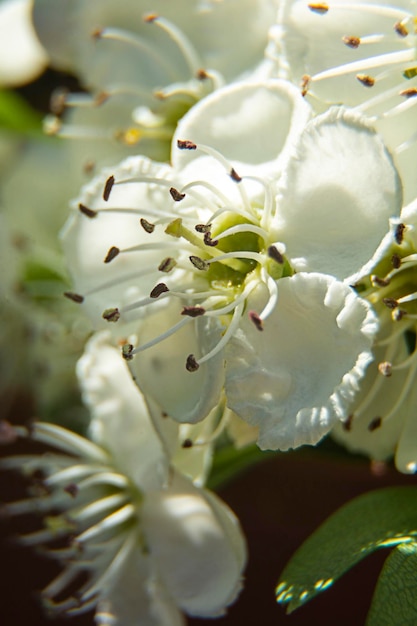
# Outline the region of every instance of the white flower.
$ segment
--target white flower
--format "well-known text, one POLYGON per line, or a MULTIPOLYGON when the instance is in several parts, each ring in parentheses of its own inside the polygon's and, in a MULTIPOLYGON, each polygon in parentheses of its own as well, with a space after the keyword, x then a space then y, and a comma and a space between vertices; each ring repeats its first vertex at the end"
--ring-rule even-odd
POLYGON ((246 560, 246 547, 237 519, 224 503, 213 494, 196 486, 170 464, 166 443, 177 433, 165 431, 165 441, 159 439, 139 392, 133 385, 123 362, 114 358, 115 351, 103 335, 93 338, 78 368, 87 402, 92 408, 91 441, 53 424, 36 423, 29 429, 2 424, 2 439, 7 442, 22 436, 53 446, 54 452, 6 458, 2 467, 21 469, 30 476, 43 474, 41 493, 35 490, 29 499, 4 505, 10 515, 36 511, 44 514, 44 529, 20 538, 24 545, 45 547, 47 553, 65 566, 62 573, 47 586, 42 595, 45 606, 52 613, 76 615, 96 607, 96 624, 167 626, 185 624, 182 611, 189 615, 209 617, 220 615, 236 598, 240 590, 242 573, 246 560), (54 548, 56 539, 67 540, 66 547, 54 548), (81 587, 77 579, 82 572, 88 575, 81 587))
POLYGON ((374 363, 369 367, 358 396, 349 408, 349 417, 343 425, 335 427, 333 433, 336 439, 354 451, 364 453, 377 460, 385 460, 395 455, 396 468, 403 473, 417 472, 417 420, 415 416, 417 359, 416 345, 417 319, 417 286, 416 271, 417 249, 417 202, 415 201, 404 209, 399 219, 393 221, 392 228, 375 256, 373 265, 368 276, 364 276, 356 286, 360 292, 373 306, 378 315, 380 328, 374 344, 374 363))
POLYGON ((92 109, 92 116, 71 121, 55 119, 49 122, 49 131, 64 135, 95 135, 99 138, 114 138, 132 147, 140 142, 142 155, 155 156, 152 143, 163 144, 167 150, 177 121, 194 102, 224 83, 260 70, 264 61, 264 51, 268 42, 268 30, 276 19, 277 0, 178 0, 174 3, 158 0, 148 3, 143 0, 97 0, 65 2, 61 0, 35 0, 33 17, 37 33, 48 51, 55 66, 75 73, 91 94, 66 94, 62 92, 53 101, 53 111, 60 116, 63 108, 92 109), (108 108, 114 99, 120 104, 118 115, 99 128, 92 128, 98 116, 97 106, 108 108), (246 35, 242 46, 242 31, 246 35))
POLYGON ((280 7, 278 20, 282 35, 278 42, 278 50, 281 54, 278 62, 285 65, 289 77, 302 85, 302 90, 311 96, 310 100, 320 110, 332 103, 354 106, 357 110, 373 116, 378 130, 393 153, 399 168, 405 191, 405 202, 410 202, 417 194, 415 167, 417 156, 417 41, 416 26, 417 6, 415 0, 396 0, 393 4, 385 1, 368 0, 361 2, 338 0, 328 2, 309 2, 305 0, 284 0, 280 7))
POLYGON ((343 411, 332 395, 350 397, 368 361, 370 338, 375 329, 368 308, 350 293, 349 287, 333 280, 351 279, 373 254, 388 225, 389 216, 398 214, 402 200, 397 174, 380 138, 362 117, 337 107, 307 123, 309 111, 297 89, 279 80, 262 83, 236 85, 217 92, 198 105, 182 121, 174 138, 173 168, 140 158, 126 160, 118 169, 109 171, 85 188, 63 233, 64 246, 77 291, 67 296, 83 304, 98 325, 100 317, 115 323, 115 333, 126 339, 133 331, 138 338, 124 346, 124 352, 142 390, 178 421, 199 422, 219 402, 226 372, 226 400, 230 408, 249 420, 241 404, 253 400, 245 386, 238 407, 228 394, 229 378, 241 375, 234 359, 240 357, 231 339, 249 323, 257 336, 250 339, 256 353, 258 343, 264 346, 259 365, 272 373, 282 363, 269 333, 296 292, 301 314, 293 319, 293 334, 314 309, 304 351, 316 350, 315 332, 325 341, 326 327, 335 336, 325 360, 331 372, 334 358, 339 363, 324 384, 320 400, 303 393, 309 366, 296 375, 296 361, 304 359, 299 345, 294 345, 294 358, 287 376, 294 381, 286 393, 277 390, 268 399, 269 409, 277 403, 294 428, 293 439, 263 436, 262 447, 285 447, 318 440, 336 417, 343 417, 343 411), (316 411, 329 404, 333 407, 320 427, 307 437, 292 410, 316 411), (270 118, 245 107, 247 100, 263 105, 270 118), (313 304, 298 292, 304 288, 311 290, 313 304), (293 271, 307 272, 304 286, 293 271), (210 146, 200 142, 200 135, 213 139, 210 146), (266 343, 258 341, 263 328, 266 343), (239 149, 247 138, 247 147, 239 149))

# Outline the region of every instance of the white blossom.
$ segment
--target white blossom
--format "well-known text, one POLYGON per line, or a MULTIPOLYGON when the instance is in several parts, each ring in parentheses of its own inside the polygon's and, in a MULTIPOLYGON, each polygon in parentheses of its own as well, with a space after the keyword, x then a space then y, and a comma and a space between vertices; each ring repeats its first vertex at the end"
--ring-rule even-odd
POLYGON ((52 101, 53 117, 46 122, 49 132, 67 137, 114 139, 130 148, 140 143, 141 154, 165 160, 176 122, 195 102, 223 84, 264 70, 264 51, 268 43, 268 32, 276 18, 277 0, 180 0, 175 3, 157 0, 151 2, 126 0, 95 0, 66 2, 62 0, 35 0, 33 16, 36 29, 55 66, 76 74, 89 93, 71 94, 61 90, 52 101), (62 113, 66 110, 72 113, 62 119, 62 113), (243 46, 241 32, 246 33, 243 46))
POLYGON ((335 438, 353 451, 364 453, 376 460, 385 460, 394 456, 397 469, 405 474, 417 471, 417 449, 416 442, 417 422, 415 414, 416 393, 415 388, 415 378, 417 370, 416 331, 417 312, 416 308, 417 292, 416 271, 417 249, 417 201, 404 208, 400 217, 392 223, 391 230, 376 254, 368 275, 361 278, 356 287, 372 305, 378 315, 380 328, 373 347, 374 363, 370 366, 362 383, 360 393, 349 408, 349 416, 343 425, 336 426, 333 432, 335 438))
POLYGON ((284 0, 280 5, 278 22, 280 35, 277 39, 277 62, 284 67, 281 71, 298 84, 318 111, 333 103, 344 104, 373 117, 377 129, 383 136, 386 144, 392 152, 400 172, 405 192, 405 202, 409 203, 417 194, 415 167, 417 156, 417 117, 416 113, 417 93, 417 63, 416 0, 397 0, 393 3, 382 0, 367 0, 363 2, 352 0, 333 0, 329 2, 309 2, 305 0, 284 0))
POLYGON ((31 498, 5 505, 5 510, 10 516, 35 511, 44 516, 44 529, 20 537, 23 545, 44 547, 47 554, 64 565, 64 569, 42 592, 43 604, 53 614, 77 615, 96 608, 96 624, 168 626, 185 624, 182 611, 189 615, 211 617, 222 614, 235 599, 241 588, 242 571, 246 561, 246 547, 237 519, 224 503, 213 494, 195 485, 179 471, 180 466, 197 469, 196 482, 201 482, 202 463, 184 463, 177 448, 178 425, 159 426, 164 432, 164 440, 157 434, 139 391, 131 381, 125 365, 102 333, 91 340, 78 368, 86 402, 91 408, 90 440, 55 425, 39 422, 27 429, 2 423, 2 441, 9 441, 21 437, 50 445, 55 451, 6 458, 2 463, 3 467, 21 469, 29 476, 42 474, 42 489, 34 490, 31 498), (55 539, 66 540, 64 547, 55 548, 55 539), (77 579, 83 571, 88 579, 81 584, 77 579))
POLYGON ((229 86, 203 101, 180 124, 173 142, 172 167, 138 157, 104 173, 84 189, 63 232, 63 243, 76 288, 67 296, 83 305, 98 326, 108 322, 125 342, 123 353, 142 391, 177 421, 194 423, 203 419, 220 401, 225 380, 228 408, 255 423, 245 407, 253 402, 249 386, 243 386, 238 404, 232 397, 230 379, 240 376, 239 351, 232 340, 249 324, 256 336, 249 339, 254 350, 264 345, 258 366, 267 372, 281 366, 280 356, 274 349, 275 335, 290 332, 276 323, 304 280, 306 289, 311 290, 314 304, 296 295, 301 314, 295 318, 291 332, 305 336, 306 346, 295 345, 286 377, 293 382, 284 394, 278 388, 268 399, 268 412, 274 404, 290 423, 291 436, 262 436, 262 447, 283 448, 317 441, 336 418, 344 418, 344 408, 333 397, 349 398, 356 391, 369 359, 369 346, 376 327, 368 307, 338 280, 349 282, 372 255, 388 226, 389 217, 399 215, 401 194, 395 169, 382 141, 365 119, 342 108, 333 109, 308 123, 309 110, 296 88, 282 81, 229 86), (297 368, 304 351, 316 350, 315 332, 325 345, 325 328, 334 328, 334 349, 323 359, 330 374, 318 398, 308 398, 304 391, 311 368, 297 368), (250 115, 244 106, 248 96, 253 102, 276 103, 270 120, 252 110, 253 125, 246 135, 256 141, 243 151, 234 149, 250 115), (295 417, 300 409, 311 416, 323 408, 327 415, 319 428, 312 418, 310 435, 295 417), (312 311, 310 333, 305 334, 301 327, 312 311), (214 146, 200 143, 200 135, 213 138, 214 146), (216 132, 230 119, 229 133, 216 132), (307 273, 303 279, 293 274, 300 270, 307 273), (334 305, 329 294, 339 294, 334 305), (258 338, 264 329, 265 344, 258 338))

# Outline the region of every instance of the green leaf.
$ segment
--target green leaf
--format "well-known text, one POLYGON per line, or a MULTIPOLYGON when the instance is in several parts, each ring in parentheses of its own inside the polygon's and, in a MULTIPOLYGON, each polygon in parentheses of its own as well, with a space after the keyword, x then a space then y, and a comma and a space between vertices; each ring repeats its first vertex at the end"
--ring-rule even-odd
POLYGON ((0 90, 0 128, 6 130, 23 134, 33 134, 42 136, 42 116, 31 108, 18 94, 12 91, 0 90))
POLYGON ((396 487, 379 490, 362 495, 345 505, 324 522, 305 542, 295 553, 282 574, 276 590, 277 602, 288 605, 288 612, 291 612, 328 588, 351 567, 368 555, 378 549, 391 547, 417 539, 417 487, 396 487))
POLYGON ((417 622, 417 543, 402 543, 390 554, 386 560, 379 578, 366 624, 368 626, 415 626, 417 622))

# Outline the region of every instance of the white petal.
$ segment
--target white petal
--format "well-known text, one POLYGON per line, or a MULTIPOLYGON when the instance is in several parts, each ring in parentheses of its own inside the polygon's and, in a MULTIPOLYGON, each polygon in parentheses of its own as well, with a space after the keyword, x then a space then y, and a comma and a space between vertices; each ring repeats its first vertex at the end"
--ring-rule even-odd
POLYGON ((152 582, 151 570, 148 557, 142 553, 141 549, 137 547, 128 558, 118 579, 100 603, 96 611, 95 621, 98 626, 185 626, 184 617, 162 587, 152 582))
MULTIPOLYGON (((243 322, 239 331, 226 350, 226 394, 229 407, 249 423, 259 426, 258 445, 263 449, 277 449, 284 450, 306 444, 315 444, 328 432, 336 420, 344 417, 347 403, 358 391, 358 382, 363 376, 371 357, 369 350, 376 327, 375 319, 366 303, 355 295, 348 287, 329 276, 311 273, 297 275, 279 280, 279 297, 277 306, 265 322, 263 332, 259 332, 248 319, 243 322)), ((248 302, 248 308, 259 309, 263 297, 259 293, 255 300, 248 302)))
POLYGON ((247 171, 249 166, 262 166, 277 175, 288 157, 289 148, 301 132, 311 116, 311 110, 296 87, 287 82, 279 80, 270 80, 257 83, 239 82, 219 90, 202 100, 189 111, 180 122, 175 133, 173 143, 172 160, 175 167, 182 168, 195 156, 189 151, 176 149, 176 139, 187 139, 197 143, 206 144, 222 153, 227 159, 234 160, 237 167, 243 162, 247 171))
POLYGON ((241 578, 246 559, 246 546, 237 519, 226 505, 212 494, 196 488, 177 474, 170 489, 149 494, 143 506, 143 523, 152 556, 159 576, 179 606, 191 616, 214 617, 225 612, 226 607, 234 601, 241 587, 241 578))
POLYGON ((46 53, 40 44, 34 31, 30 16, 32 4, 31 0, 6 0, 0 3, 0 85, 12 87, 19 86, 36 78, 46 67, 48 61, 46 53))
POLYGON ((363 117, 345 109, 335 107, 309 123, 295 148, 294 156, 280 182, 279 215, 277 227, 287 247, 287 253, 296 269, 330 273, 340 279, 351 277, 371 258, 382 238, 389 228, 389 219, 400 214, 402 200, 401 185, 397 172, 380 136, 376 134, 363 117))
MULTIPOLYGON (((195 423, 203 419, 218 404, 224 378, 222 361, 223 357, 221 353, 201 365, 197 372, 188 372, 185 366, 188 355, 193 354, 198 359, 201 353, 207 353, 219 340, 222 330, 216 319, 202 317, 191 321, 183 328, 160 343, 134 356, 130 366, 144 394, 151 397, 159 406, 165 412, 176 421, 195 423)), ((139 345, 159 335, 181 320, 181 305, 176 301, 147 317, 141 325, 139 332, 139 345)))
POLYGON ((394 419, 401 422, 401 418, 405 415, 404 426, 398 441, 395 457, 395 464, 398 471, 405 473, 417 473, 417 429, 416 406, 417 394, 415 385, 410 394, 399 411, 399 416, 394 419))
MULTIPOLYGON (((110 451, 117 468, 128 476, 141 490, 156 489, 166 481, 169 461, 151 422, 143 396, 133 381, 119 350, 111 345, 109 333, 104 332, 94 335, 87 344, 85 353, 77 363, 77 373, 84 401, 91 411, 90 436, 98 444, 110 451)), ((176 440, 175 428, 171 436, 176 440)))
POLYGON ((126 253, 121 255, 110 263, 103 263, 107 253, 113 245, 121 249, 142 244, 151 244, 160 239, 157 231, 150 236, 140 225, 141 214, 133 210, 144 210, 143 216, 151 222, 153 218, 146 214, 146 208, 157 212, 167 207, 168 188, 146 183, 114 185, 107 203, 103 199, 104 184, 109 176, 114 175, 116 182, 137 176, 167 178, 172 170, 166 165, 154 163, 143 157, 131 157, 122 162, 118 167, 105 170, 96 178, 83 188, 80 196, 73 204, 73 210, 61 233, 63 248, 74 283, 73 290, 82 295, 104 283, 114 280, 115 284, 110 287, 98 291, 86 298, 83 306, 91 318, 95 327, 103 327, 108 323, 101 319, 103 311, 110 307, 118 307, 149 296, 150 291, 161 279, 161 274, 157 269, 161 261, 167 256, 164 250, 160 249, 126 253), (92 210, 103 210, 94 218, 85 217, 78 209, 79 202, 92 210), (132 213, 105 213, 106 209, 114 208, 132 209, 132 213), (137 277, 140 271, 155 268, 145 276, 137 277), (125 282, 123 277, 130 274, 135 275, 125 282))

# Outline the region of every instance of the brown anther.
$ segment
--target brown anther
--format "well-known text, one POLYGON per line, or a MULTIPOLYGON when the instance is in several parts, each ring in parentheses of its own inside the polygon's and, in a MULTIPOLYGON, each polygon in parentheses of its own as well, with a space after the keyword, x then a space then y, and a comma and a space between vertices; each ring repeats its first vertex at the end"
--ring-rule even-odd
POLYGON ((62 87, 54 90, 51 96, 50 103, 50 109, 53 114, 59 116, 64 112, 67 102, 67 98, 69 91, 67 88, 62 87))
POLYGON ((195 230, 200 233, 210 233, 212 224, 198 224, 195 226, 195 230))
POLYGON ((79 203, 78 207, 81 213, 91 219, 97 217, 98 213, 98 212, 87 207, 81 203, 79 203))
POLYGON ((204 232, 204 244, 208 246, 214 247, 218 245, 219 241, 218 240, 214 240, 211 238, 211 234, 210 232, 206 232, 205 234, 204 232))
POLYGON ((395 241, 400 246, 402 242, 404 237, 404 232, 406 228, 406 225, 402 223, 398 223, 395 229, 394 236, 395 241))
POLYGON ((410 87, 399 92, 399 95, 407 98, 416 97, 417 95, 417 87, 410 87))
POLYGON ((399 269, 402 263, 401 257, 397 254, 393 254, 391 258, 391 263, 394 269, 399 269))
POLYGON ((371 281, 373 285, 373 286, 380 287, 385 287, 389 285, 390 284, 390 280, 381 278, 375 275, 371 275, 371 281))
POLYGON ((94 102, 94 104, 98 107, 105 103, 108 99, 109 99, 110 95, 109 93, 105 91, 101 91, 95 95, 94 102))
POLYGON ((248 314, 250 321, 254 324, 258 331, 262 331, 264 330, 263 326, 263 322, 259 315, 256 312, 252 310, 248 312, 248 314))
POLYGON ((363 74, 357 74, 356 77, 359 82, 364 85, 364 86, 369 88, 374 86, 375 82, 375 78, 369 75, 363 74))
POLYGON ((184 306, 181 312, 181 315, 192 317, 194 318, 197 317, 204 315, 206 311, 203 307, 197 306, 184 306))
POLYGON ((133 353, 134 346, 131 344, 126 344, 122 346, 122 355, 125 360, 132 360, 133 358, 132 351, 133 353))
POLYGON ((396 299, 392 298, 385 298, 384 297, 383 302, 389 309, 393 310, 397 308, 398 306, 398 302, 396 299))
POLYGON ((75 483, 71 483, 64 487, 64 491, 69 494, 72 498, 75 498, 77 495, 79 490, 77 485, 75 483))
POLYGON ((209 268, 209 263, 205 261, 199 257, 192 254, 189 258, 192 264, 198 269, 202 271, 207 271, 209 268))
POLYGON ((353 49, 357 49, 359 46, 361 42, 360 38, 355 36, 343 36, 342 39, 343 43, 347 46, 353 49))
POLYGON ((0 444, 9 444, 13 443, 18 439, 18 435, 16 429, 8 421, 4 420, 0 420, 0 444))
POLYGON ((176 188, 172 187, 169 190, 171 196, 175 202, 176 202, 182 201, 186 194, 184 193, 179 192, 176 188))
POLYGON ((301 94, 304 98, 307 95, 311 80, 311 76, 306 74, 302 76, 302 77, 300 85, 301 90, 301 94))
POLYGON ((353 413, 352 415, 351 413, 343 423, 342 421, 342 427, 346 432, 350 432, 351 431, 354 417, 353 413))
POLYGON ((165 283, 158 283, 152 290, 150 293, 150 297, 155 299, 159 297, 160 295, 169 291, 169 289, 165 283))
POLYGON ((156 226, 143 218, 141 218, 140 221, 140 223, 142 227, 146 232, 150 234, 154 231, 155 227, 156 226))
POLYGON ((199 369, 199 365, 193 354, 190 354, 187 358, 186 363, 186 367, 187 371, 191 372, 195 372, 199 369))
POLYGON ((103 33, 103 29, 101 28, 95 28, 91 33, 91 37, 94 39, 100 39, 103 33))
POLYGON ((151 13, 143 16, 143 21, 146 23, 151 23, 158 19, 159 15, 155 13, 151 13))
POLYGON ((381 427, 382 423, 382 418, 378 416, 379 417, 375 417, 368 425, 368 429, 370 432, 374 432, 376 430, 381 427))
POLYGON ((209 77, 205 69, 199 69, 196 74, 196 78, 199 80, 205 80, 209 77))
POLYGON ((109 263, 120 254, 120 250, 118 247, 114 246, 112 246, 109 250, 104 260, 104 263, 109 263))
POLYGON ((159 271, 167 273, 171 271, 176 265, 176 260, 170 257, 167 257, 159 264, 158 269, 159 271))
POLYGON ((182 448, 187 449, 192 447, 193 445, 193 443, 191 439, 188 438, 184 440, 182 444, 182 448))
POLYGON ((393 310, 391 316, 393 321, 398 322, 402 320, 407 314, 407 313, 408 312, 403 309, 397 308, 393 310))
POLYGON ((81 303, 84 301, 84 297, 82 295, 72 292, 64 292, 63 296, 64 295, 67 298, 77 303, 81 303))
POLYGON ((309 2, 308 7, 310 10, 319 14, 324 14, 328 12, 329 8, 329 6, 324 2, 316 2, 314 3, 310 3, 309 2))
POLYGON ((284 257, 274 245, 270 245, 272 246, 269 246, 267 252, 269 257, 271 258, 279 264, 283 265, 284 261, 284 257))
POLYGON ((83 165, 83 170, 84 174, 89 175, 93 173, 95 169, 96 164, 95 163, 93 160, 87 160, 83 165))
POLYGON ((393 364, 388 361, 383 361, 385 362, 380 362, 378 365, 378 370, 382 375, 386 377, 390 377, 392 374, 392 365, 393 364))
POLYGON ((117 322, 120 318, 120 312, 118 308, 107 308, 102 314, 102 318, 109 322, 117 322))
POLYGON ((115 178, 112 174, 106 181, 104 188, 103 195, 103 200, 108 201, 111 191, 115 182, 115 178))
POLYGON ((230 172, 230 177, 231 177, 233 181, 237 182, 241 182, 242 179, 233 167, 230 172))
POLYGON ((409 32, 405 25, 401 22, 399 21, 394 24, 394 30, 400 37, 404 37, 408 36, 409 32))
POLYGON ((177 147, 180 149, 192 150, 196 150, 197 149, 197 145, 191 141, 189 140, 177 140, 177 147))

